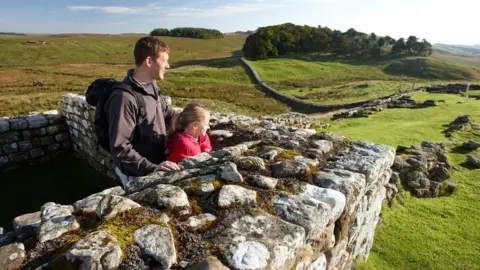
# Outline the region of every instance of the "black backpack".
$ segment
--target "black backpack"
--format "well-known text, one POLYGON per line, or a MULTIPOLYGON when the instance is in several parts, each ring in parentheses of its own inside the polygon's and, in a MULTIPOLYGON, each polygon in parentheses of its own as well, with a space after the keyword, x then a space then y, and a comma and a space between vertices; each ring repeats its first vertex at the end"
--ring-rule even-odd
POLYGON ((115 90, 125 91, 133 95, 136 101, 138 109, 135 129, 134 134, 134 138, 142 136, 142 132, 139 126, 146 118, 146 106, 142 94, 132 89, 131 85, 119 82, 112 78, 99 78, 93 82, 87 89, 85 97, 88 104, 96 107, 95 114, 95 132, 98 139, 97 146, 101 147, 108 152, 110 152, 109 129, 109 125, 107 119, 107 113, 105 110, 105 104, 111 93, 115 90))

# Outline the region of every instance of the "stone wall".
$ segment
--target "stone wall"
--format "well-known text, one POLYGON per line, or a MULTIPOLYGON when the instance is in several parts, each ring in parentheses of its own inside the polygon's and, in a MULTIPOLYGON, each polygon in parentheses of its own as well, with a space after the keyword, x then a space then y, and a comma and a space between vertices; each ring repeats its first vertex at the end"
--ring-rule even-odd
POLYGON ((115 178, 113 162, 108 153, 99 147, 97 149, 97 140, 94 129, 95 107, 89 105, 85 100, 85 96, 72 94, 67 94, 62 96, 61 113, 64 117, 69 131, 75 154, 79 157, 85 160, 94 168, 99 172, 111 178, 115 178))
POLYGON ((71 147, 71 143, 63 117, 56 111, 48 111, 41 114, 33 114, 28 116, 6 117, 0 120, 0 172, 11 171, 23 165, 28 165, 43 164, 67 152, 71 147))
POLYGON ((285 95, 275 89, 263 81, 257 72, 244 58, 240 58, 241 63, 246 67, 248 73, 252 75, 255 81, 266 94, 288 105, 295 110, 299 112, 306 113, 310 113, 327 112, 339 110, 344 109, 349 109, 364 106, 368 106, 373 103, 387 103, 400 98, 407 94, 411 94, 411 93, 420 91, 424 88, 419 88, 406 91, 397 94, 393 94, 389 96, 382 97, 377 99, 353 103, 342 104, 336 105, 322 105, 314 104, 301 100, 297 98, 285 95))
MULTIPOLYGON (((88 269, 100 264, 105 269, 261 269, 352 269, 357 258, 367 259, 373 243, 375 229, 379 221, 382 204, 386 196, 386 186, 391 178, 395 152, 391 147, 360 141, 352 142, 336 134, 277 124, 292 120, 269 120, 218 114, 218 120, 212 127, 212 141, 224 146, 210 154, 203 154, 181 161, 185 170, 173 172, 158 172, 145 177, 131 178, 124 188, 117 187, 94 194, 71 205, 59 205, 52 202, 43 205, 39 212, 17 217, 14 221, 15 231, 0 236, 0 264, 4 265, 13 262, 1 260, 17 254, 15 264, 32 270, 40 266, 56 269, 88 269), (53 260, 51 254, 59 254, 53 260)), ((85 106, 83 97, 66 95, 62 112, 66 115, 78 153, 86 153, 95 148, 81 136, 92 139, 88 134, 91 130, 87 120, 91 109, 85 106)), ((304 119, 300 125, 310 125, 304 119)))

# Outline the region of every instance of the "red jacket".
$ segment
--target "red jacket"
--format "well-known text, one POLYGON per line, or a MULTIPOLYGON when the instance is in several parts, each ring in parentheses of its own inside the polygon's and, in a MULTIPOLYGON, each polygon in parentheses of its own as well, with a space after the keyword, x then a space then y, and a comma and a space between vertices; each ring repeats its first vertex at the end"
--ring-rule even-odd
POLYGON ((170 161, 177 163, 188 157, 194 156, 199 154, 203 152, 211 152, 212 149, 209 137, 207 134, 204 136, 199 136, 198 141, 192 136, 184 132, 179 132, 166 142, 166 146, 170 151, 170 155, 168 159, 170 161))

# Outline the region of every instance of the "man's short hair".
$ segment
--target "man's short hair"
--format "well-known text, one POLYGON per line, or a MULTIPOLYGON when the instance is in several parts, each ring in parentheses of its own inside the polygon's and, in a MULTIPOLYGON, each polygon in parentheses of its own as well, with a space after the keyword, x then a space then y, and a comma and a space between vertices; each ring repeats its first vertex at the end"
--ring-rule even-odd
POLYGON ((134 48, 134 52, 135 64, 138 66, 142 64, 149 55, 152 59, 156 60, 160 52, 165 52, 169 53, 169 47, 163 42, 156 38, 150 36, 146 36, 139 39, 136 43, 134 48))

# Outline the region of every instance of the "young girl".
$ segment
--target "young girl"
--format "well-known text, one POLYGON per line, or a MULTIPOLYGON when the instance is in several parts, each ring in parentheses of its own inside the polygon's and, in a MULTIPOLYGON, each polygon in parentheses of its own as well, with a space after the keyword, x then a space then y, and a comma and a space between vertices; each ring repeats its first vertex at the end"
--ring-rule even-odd
POLYGON ((211 152, 212 149, 209 137, 206 132, 209 128, 210 114, 202 105, 195 103, 191 103, 184 108, 182 112, 174 117, 171 124, 171 127, 168 133, 168 139, 165 146, 171 151, 168 160, 177 163, 188 157, 194 156, 204 152, 211 152))

